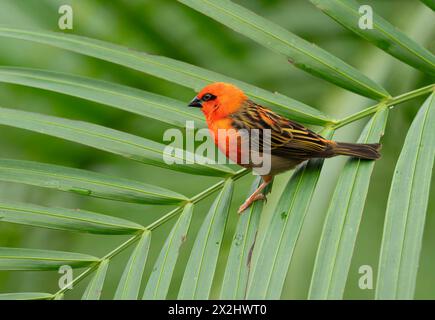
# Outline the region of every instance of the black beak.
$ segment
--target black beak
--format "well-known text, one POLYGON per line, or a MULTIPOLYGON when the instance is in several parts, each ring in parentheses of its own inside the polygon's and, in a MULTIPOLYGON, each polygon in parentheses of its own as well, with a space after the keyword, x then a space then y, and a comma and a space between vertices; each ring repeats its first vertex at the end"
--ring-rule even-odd
POLYGON ((188 106, 193 107, 202 107, 201 100, 196 97, 188 104, 188 106))

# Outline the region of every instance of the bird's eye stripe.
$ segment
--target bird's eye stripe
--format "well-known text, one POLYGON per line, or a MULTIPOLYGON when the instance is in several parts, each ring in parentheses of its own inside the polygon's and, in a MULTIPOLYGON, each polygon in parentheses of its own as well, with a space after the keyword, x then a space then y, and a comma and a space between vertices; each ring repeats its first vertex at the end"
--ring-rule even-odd
POLYGON ((216 99, 216 96, 212 94, 208 93, 207 93, 203 95, 201 100, 204 101, 208 101, 216 99))

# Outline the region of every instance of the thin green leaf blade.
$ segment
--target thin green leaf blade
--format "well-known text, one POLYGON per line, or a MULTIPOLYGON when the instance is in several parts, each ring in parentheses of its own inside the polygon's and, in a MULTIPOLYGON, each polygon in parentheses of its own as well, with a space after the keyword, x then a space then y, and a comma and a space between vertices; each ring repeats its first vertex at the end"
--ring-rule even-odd
POLYGON ((157 299, 166 299, 172 277, 178 257, 180 248, 186 239, 187 233, 189 228, 193 210, 193 204, 187 204, 171 231, 160 253, 146 286, 143 297, 144 300, 157 299))
POLYGON ((324 50, 308 42, 292 33, 243 7, 233 3, 228 0, 215 1, 207 0, 178 0, 182 3, 218 21, 264 46, 286 56, 293 65, 301 69, 356 93, 379 100, 389 96, 387 91, 370 79, 348 64, 324 50))
POLYGON ((228 176, 235 172, 223 165, 213 164, 209 164, 209 159, 204 159, 199 156, 183 150, 174 148, 173 152, 170 151, 171 146, 166 146, 157 142, 137 136, 101 126, 95 124, 24 111, 4 108, 0 108, 0 124, 37 132, 71 141, 116 154, 133 160, 152 165, 174 170, 193 174, 219 176, 228 176))
POLYGON ((43 89, 73 96, 103 104, 127 111, 163 122, 181 127, 185 127, 187 121, 194 121, 196 128, 206 127, 204 118, 197 111, 187 107, 187 103, 183 102, 134 88, 109 82, 69 74, 36 69, 13 67, 0 67, 0 81, 3 82, 43 89))
POLYGON ((323 125, 331 121, 323 113, 307 105, 278 93, 272 93, 262 89, 226 76, 179 61, 164 57, 151 55, 135 51, 131 49, 105 42, 80 36, 43 31, 28 30, 6 27, 0 27, 0 36, 30 41, 49 45, 94 57, 124 66, 158 77, 198 91, 208 84, 221 81, 235 84, 253 98, 269 105, 275 111, 294 120, 314 124, 323 125))
POLYGON ((0 294, 0 300, 48 300, 52 298, 52 295, 48 293, 36 292, 20 292, 18 293, 6 293, 0 294))
POLYGON ((109 263, 109 260, 105 260, 101 261, 92 279, 89 283, 82 297, 82 300, 99 300, 101 295, 104 284, 105 279, 109 263))
MULTIPOLYGON (((333 195, 331 199, 317 252, 308 298, 313 299, 342 299, 344 291, 360 223, 369 186, 371 175, 375 162, 357 159, 349 159, 342 170, 333 195)), ((359 138, 358 143, 371 143, 378 142, 383 133, 385 127, 388 111, 384 109, 375 114, 365 127, 359 138)))
POLYGON ((348 29, 369 41, 381 49, 402 61, 428 74, 435 75, 435 56, 429 51, 415 42, 384 19, 373 12, 373 28, 369 29, 364 29, 359 26, 359 21, 362 15, 359 11, 361 4, 353 0, 309 0, 315 5, 329 16, 348 29))
POLYGON ((90 171, 36 162, 7 159, 0 159, 0 181, 23 183, 25 184, 55 189, 74 193, 89 196, 126 202, 130 202, 148 204, 176 204, 187 200, 187 197, 167 189, 137 181, 121 178, 111 176, 90 171))
POLYGON ((0 270, 24 270, 28 271, 51 270, 58 270, 60 266, 67 265, 73 268, 77 268, 86 267, 98 262, 98 258, 89 255, 77 253, 58 251, 33 249, 0 247, 0 270))
MULTIPOLYGON (((257 258, 252 270, 252 275, 249 281, 246 299, 279 299, 281 294, 285 279, 302 226, 323 165, 323 159, 314 159, 305 164, 298 169, 289 180, 280 198, 271 221, 268 227, 257 258)), ((326 137, 332 136, 332 131, 328 129, 322 134, 326 137)))
POLYGON ((380 257, 375 298, 380 299, 412 299, 414 295, 419 259, 421 248, 433 166, 435 155, 435 94, 432 94, 425 102, 414 119, 406 137, 405 142, 396 165, 388 199, 380 257))
MULTIPOLYGON (((264 205, 264 201, 255 201, 239 218, 234 237, 232 242, 226 267, 220 295, 220 299, 244 299, 248 282, 253 248, 256 242, 256 238, 262 210, 264 205)), ((248 196, 252 194, 258 187, 261 183, 261 177, 258 177, 253 183, 248 196)))
POLYGON ((0 201, 0 222, 8 222, 18 224, 48 228, 62 230, 100 234, 112 235, 117 234, 132 234, 144 229, 141 225, 119 218, 78 209, 74 210, 62 208, 51 208, 32 204, 0 201))
POLYGON ((215 200, 208 213, 201 227, 196 239, 190 256, 186 268, 178 295, 178 299, 208 299, 209 297, 212 284, 216 268, 217 262, 230 207, 233 189, 233 183, 232 179, 228 179, 225 183, 220 193, 215 200))
POLYGON ((435 0, 419 0, 422 2, 430 8, 435 11, 435 0))
POLYGON ((133 251, 125 268, 122 276, 115 293, 114 300, 138 300, 139 291, 149 250, 151 239, 151 232, 145 231, 142 235, 138 243, 133 251))

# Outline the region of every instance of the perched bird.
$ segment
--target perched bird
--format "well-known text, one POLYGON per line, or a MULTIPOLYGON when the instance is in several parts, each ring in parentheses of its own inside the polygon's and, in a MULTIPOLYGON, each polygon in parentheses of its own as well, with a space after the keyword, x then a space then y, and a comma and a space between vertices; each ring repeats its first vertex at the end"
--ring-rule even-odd
MULTIPOLYGON (((377 143, 371 144, 343 143, 326 139, 300 124, 281 116, 249 99, 242 90, 229 83, 218 82, 205 86, 189 104, 190 107, 200 107, 205 117, 209 130, 218 148, 226 154, 233 161, 247 168, 251 168, 255 171, 256 167, 250 161, 242 163, 243 154, 242 139, 254 139, 252 135, 243 135, 238 133, 254 131, 253 129, 269 129, 271 139, 269 145, 271 163, 270 172, 262 175, 263 182, 259 187, 239 208, 239 214, 247 208, 256 200, 264 199, 263 190, 272 180, 275 175, 294 168, 300 163, 313 158, 328 158, 340 155, 344 155, 364 159, 376 159, 380 158, 379 152, 381 145, 377 143), (231 149, 228 145, 228 139, 228 138, 235 135, 238 140, 235 153, 230 153, 231 149), (217 133, 222 130, 229 132, 227 139, 219 139, 219 134, 217 133)), ((260 154, 265 146, 257 136, 256 142, 259 146, 260 154)))

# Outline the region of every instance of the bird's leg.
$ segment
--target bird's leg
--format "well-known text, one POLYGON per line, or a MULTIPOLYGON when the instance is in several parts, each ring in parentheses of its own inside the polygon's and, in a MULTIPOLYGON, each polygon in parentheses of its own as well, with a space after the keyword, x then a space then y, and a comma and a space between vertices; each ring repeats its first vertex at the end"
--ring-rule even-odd
POLYGON ((239 207, 238 212, 240 214, 245 210, 254 202, 258 200, 266 200, 266 196, 261 192, 269 185, 273 178, 272 176, 263 176, 263 181, 259 187, 253 192, 243 204, 239 207))

